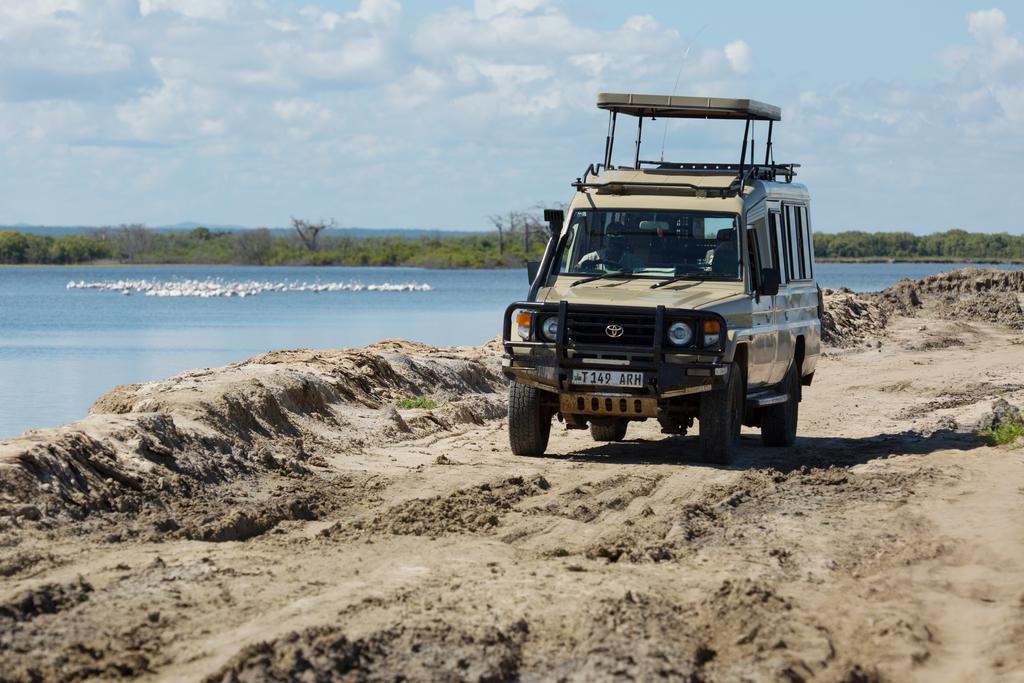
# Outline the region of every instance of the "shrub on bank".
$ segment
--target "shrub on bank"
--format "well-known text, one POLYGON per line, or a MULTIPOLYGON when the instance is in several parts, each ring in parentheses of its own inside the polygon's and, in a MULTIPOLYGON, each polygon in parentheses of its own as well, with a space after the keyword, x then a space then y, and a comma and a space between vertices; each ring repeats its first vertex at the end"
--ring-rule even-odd
POLYGON ((433 400, 427 397, 418 397, 402 399, 397 402, 397 406, 402 409, 431 409, 436 408, 438 404, 433 400))
POLYGON ((1022 417, 1020 409, 1010 404, 1004 399, 998 399, 993 405, 992 410, 980 419, 978 426, 978 434, 990 445, 1002 445, 1013 444, 1024 436, 1024 417, 1022 417))

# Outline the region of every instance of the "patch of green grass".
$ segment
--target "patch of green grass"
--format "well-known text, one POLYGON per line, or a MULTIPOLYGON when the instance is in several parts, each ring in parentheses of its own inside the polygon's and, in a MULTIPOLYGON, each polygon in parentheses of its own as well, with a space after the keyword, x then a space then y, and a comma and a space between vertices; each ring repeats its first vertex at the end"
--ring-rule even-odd
POLYGON ((984 430, 980 434, 985 441, 991 445, 1004 445, 1013 443, 1019 438, 1024 437, 1024 421, 1018 421, 1016 422, 1004 423, 991 430, 984 430))
POLYGON ((417 397, 402 399, 397 402, 397 406, 402 409, 431 409, 436 408, 438 404, 430 398, 420 396, 422 397, 417 397))

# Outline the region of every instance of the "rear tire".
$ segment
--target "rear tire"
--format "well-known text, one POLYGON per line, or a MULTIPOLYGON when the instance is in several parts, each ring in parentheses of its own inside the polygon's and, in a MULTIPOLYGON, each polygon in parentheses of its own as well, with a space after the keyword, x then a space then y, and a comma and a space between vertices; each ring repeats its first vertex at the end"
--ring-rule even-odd
POLYGON ((508 415, 509 435, 511 450, 515 455, 533 457, 543 455, 547 449, 550 433, 552 416, 542 404, 542 391, 513 381, 509 387, 509 410, 508 415))
POLYGON ((775 447, 788 447, 794 445, 796 439, 800 392, 800 384, 795 360, 791 365, 780 387, 788 395, 788 400, 784 403, 765 407, 761 412, 761 425, 762 441, 764 445, 775 447))
POLYGON ((732 461, 739 444, 740 431, 744 414, 745 390, 741 370, 734 362, 729 368, 727 380, 725 384, 701 395, 698 419, 699 423, 699 441, 703 460, 717 464, 728 464, 732 461))
POLYGON ((618 442, 623 440, 626 434, 628 426, 628 420, 622 419, 617 419, 611 422, 598 423, 592 421, 590 425, 590 432, 593 439, 600 442, 618 442))

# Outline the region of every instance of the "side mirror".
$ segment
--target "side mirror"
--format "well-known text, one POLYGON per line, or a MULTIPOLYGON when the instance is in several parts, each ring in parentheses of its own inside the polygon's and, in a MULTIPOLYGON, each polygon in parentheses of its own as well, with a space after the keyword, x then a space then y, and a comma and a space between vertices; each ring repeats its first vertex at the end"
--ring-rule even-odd
POLYGON ((541 262, 538 260, 531 260, 526 262, 527 268, 528 280, 531 285, 536 279, 539 272, 541 262))
POLYGON ((548 224, 549 233, 553 236, 557 235, 560 233, 564 220, 564 211, 560 209, 545 209, 543 213, 544 215, 544 219, 548 224))
POLYGON ((772 296, 778 294, 779 289, 781 282, 780 272, 778 268, 773 267, 771 268, 763 268, 761 271, 760 293, 765 295, 772 296))

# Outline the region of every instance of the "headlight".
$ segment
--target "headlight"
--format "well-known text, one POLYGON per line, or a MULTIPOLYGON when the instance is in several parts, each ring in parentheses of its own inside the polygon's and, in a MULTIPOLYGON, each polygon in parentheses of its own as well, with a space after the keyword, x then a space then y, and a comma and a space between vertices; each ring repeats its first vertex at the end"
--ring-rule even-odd
POLYGON ((693 330, 689 325, 683 322, 674 322, 668 329, 668 338, 671 343, 677 346, 686 346, 693 340, 693 330))
POLYGON ((530 339, 532 326, 533 314, 529 311, 518 310, 514 314, 514 320, 518 333, 522 340, 527 341, 530 339))
POLYGON ((557 341, 558 329, 558 318, 555 316, 549 316, 542 319, 540 326, 540 334, 546 341, 553 342, 557 341))

